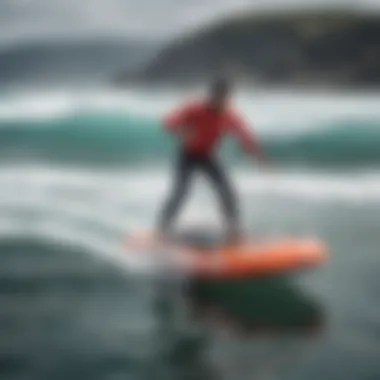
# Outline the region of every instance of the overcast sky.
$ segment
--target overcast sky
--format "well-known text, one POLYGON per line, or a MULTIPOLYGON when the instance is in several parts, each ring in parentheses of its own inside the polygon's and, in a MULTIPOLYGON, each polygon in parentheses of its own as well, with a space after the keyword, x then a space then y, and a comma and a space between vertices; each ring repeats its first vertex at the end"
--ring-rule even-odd
POLYGON ((81 35, 85 36, 110 35, 117 35, 147 38, 168 38, 232 12, 239 12, 249 9, 287 9, 291 7, 313 7, 340 6, 353 9, 380 9, 380 0, 0 0, 0 42, 19 40, 47 38, 59 36, 65 37, 81 35))

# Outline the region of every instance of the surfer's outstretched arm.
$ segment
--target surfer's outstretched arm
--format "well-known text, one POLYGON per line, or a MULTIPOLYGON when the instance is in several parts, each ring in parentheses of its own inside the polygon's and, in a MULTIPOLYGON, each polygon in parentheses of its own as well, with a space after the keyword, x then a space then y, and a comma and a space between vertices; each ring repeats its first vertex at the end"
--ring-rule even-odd
POLYGON ((246 122, 241 118, 235 114, 231 114, 229 118, 229 124, 231 133, 235 136, 242 146, 244 150, 255 157, 259 162, 263 164, 267 162, 267 160, 264 154, 260 144, 254 133, 250 128, 246 122))

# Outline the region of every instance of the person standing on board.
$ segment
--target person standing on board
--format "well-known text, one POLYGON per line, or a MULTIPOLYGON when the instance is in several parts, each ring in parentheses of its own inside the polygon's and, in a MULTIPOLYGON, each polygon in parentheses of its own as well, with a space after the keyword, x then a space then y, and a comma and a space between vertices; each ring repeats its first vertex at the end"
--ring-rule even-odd
POLYGON ((261 149, 253 133, 245 122, 230 104, 230 98, 233 90, 232 85, 227 78, 218 78, 211 83, 208 96, 205 100, 187 103, 167 116, 164 121, 165 130, 172 134, 180 140, 181 146, 180 153, 176 161, 174 188, 161 213, 159 221, 159 231, 166 237, 170 232, 172 222, 184 200, 187 194, 192 177, 195 171, 200 171, 208 177, 215 189, 221 202, 222 210, 227 222, 227 237, 229 242, 237 242, 240 237, 240 227, 236 196, 233 188, 224 170, 214 155, 220 142, 225 135, 230 134, 234 135, 248 153, 253 155, 261 162, 265 162, 261 149))

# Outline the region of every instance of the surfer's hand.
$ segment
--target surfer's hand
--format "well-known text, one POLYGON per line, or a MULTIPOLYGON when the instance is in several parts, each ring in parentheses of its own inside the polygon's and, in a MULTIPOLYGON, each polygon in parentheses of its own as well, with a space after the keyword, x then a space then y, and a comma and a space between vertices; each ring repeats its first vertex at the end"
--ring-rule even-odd
POLYGON ((270 175, 276 172, 276 166, 269 160, 264 160, 260 161, 260 169, 264 172, 270 175))
POLYGON ((256 161, 257 161, 260 167, 261 168, 270 171, 272 171, 272 163, 265 157, 261 155, 260 155, 256 157, 256 161))

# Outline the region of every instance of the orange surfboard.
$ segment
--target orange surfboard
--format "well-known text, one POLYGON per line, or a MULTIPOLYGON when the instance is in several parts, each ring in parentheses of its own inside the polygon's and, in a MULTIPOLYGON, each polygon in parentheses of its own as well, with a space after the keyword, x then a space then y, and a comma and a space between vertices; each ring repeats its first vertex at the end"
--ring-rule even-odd
POLYGON ((327 258, 327 248, 321 241, 310 239, 287 239, 260 241, 262 242, 248 241, 230 246, 220 246, 204 248, 190 244, 178 242, 172 242, 162 239, 157 235, 149 232, 137 234, 127 240, 127 248, 138 252, 163 253, 159 260, 165 260, 174 270, 178 270, 197 277, 210 278, 226 278, 255 277, 269 275, 282 274, 293 271, 316 267, 326 262, 327 258))

